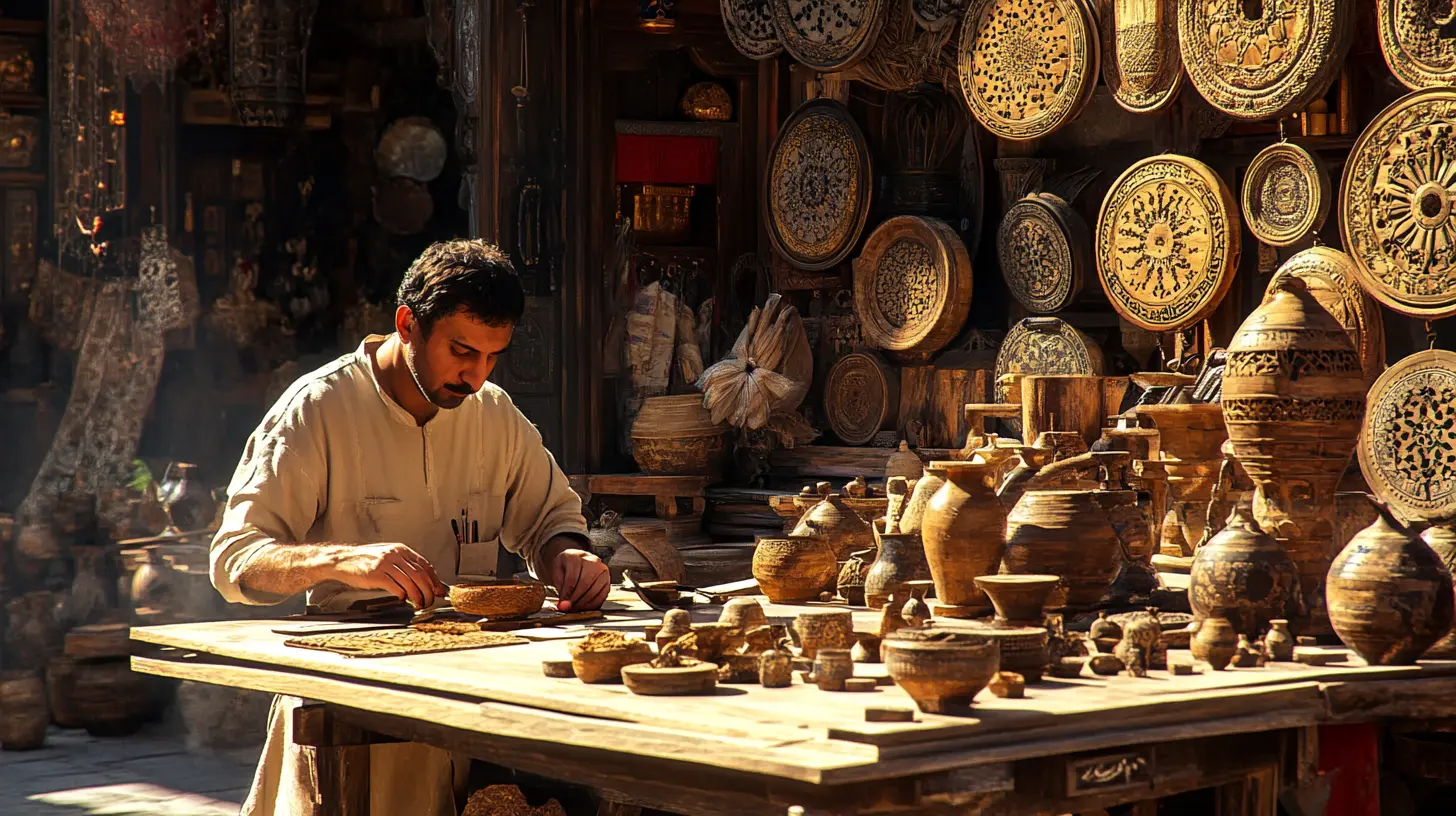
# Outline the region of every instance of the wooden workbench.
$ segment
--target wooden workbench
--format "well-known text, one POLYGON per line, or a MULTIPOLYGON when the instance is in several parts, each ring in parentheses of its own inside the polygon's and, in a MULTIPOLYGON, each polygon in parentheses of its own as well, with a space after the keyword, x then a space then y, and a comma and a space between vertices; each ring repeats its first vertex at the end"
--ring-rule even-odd
MULTIPOLYGON (((522 771, 593 786, 611 800, 690 814, 781 814, 799 804, 810 813, 933 812, 980 803, 990 813, 1080 812, 1207 787, 1232 785, 1227 812, 1271 814, 1278 788, 1301 781, 1312 766, 1290 758, 1309 754, 1314 725, 1376 718, 1451 715, 1456 702, 1456 662, 1434 661, 1410 667, 1371 667, 1349 663, 1318 668, 1294 664, 1175 677, 1051 679, 1027 688, 1026 699, 1004 700, 983 691, 970 716, 917 715, 912 723, 866 723, 865 706, 914 706, 906 694, 890 684, 870 693, 830 693, 800 684, 784 689, 729 685, 712 697, 657 698, 635 696, 619 685, 594 685, 542 676, 541 660, 566 656, 571 631, 537 631, 528 645, 389 658, 353 658, 284 646, 279 621, 253 620, 134 628, 136 671, 295 696, 326 703, 331 716, 357 730, 434 744, 522 771)), ((634 630, 661 617, 638 605, 610 603, 606 625, 634 630)), ((767 605, 771 619, 790 621, 797 608, 767 605)), ((716 607, 699 607, 696 619, 715 619, 716 607)), ((882 666, 860 666, 866 674, 883 674, 882 666)))

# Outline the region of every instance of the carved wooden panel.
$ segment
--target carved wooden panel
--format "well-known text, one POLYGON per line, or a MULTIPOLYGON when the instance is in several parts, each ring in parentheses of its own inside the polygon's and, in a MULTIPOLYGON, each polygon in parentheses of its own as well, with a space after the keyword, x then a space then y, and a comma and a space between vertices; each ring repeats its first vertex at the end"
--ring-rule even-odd
POLYGON ((1091 237, 1085 221, 1060 197, 1047 193, 1039 193, 1024 197, 1014 205, 1002 221, 998 236, 998 252, 1002 273, 1011 292, 1023 306, 1035 313, 1053 313, 1062 310, 1080 298, 1091 275, 1091 237))
POLYGON ((29 188, 11 188, 5 190, 4 209, 4 255, 3 274, 0 279, 3 284, 3 298, 7 301, 28 291, 35 277, 37 264, 38 202, 37 191, 29 188))
POLYGON ((1242 195, 1243 214, 1251 232, 1261 241, 1272 246, 1289 246, 1317 233, 1326 220, 1332 197, 1331 181, 1323 160, 1293 142, 1280 142, 1266 148, 1256 155, 1246 172, 1242 195))
POLYGON ((1356 261, 1362 286, 1381 303, 1405 314, 1430 319, 1456 314, 1456 221, 1453 217, 1456 187, 1447 169, 1456 158, 1456 91, 1442 88, 1416 92, 1393 103, 1372 121, 1354 144, 1343 174, 1339 207, 1342 244, 1356 261))
POLYGON ((1264 304, 1272 299, 1284 279, 1291 277, 1301 278, 1314 298, 1346 328, 1359 355, 1365 380, 1370 383, 1384 370, 1385 350, 1383 323, 1379 308, 1360 286, 1355 261, 1344 252, 1328 247, 1314 247, 1297 254, 1278 269, 1270 280, 1263 299, 1264 304))
POLYGON ((910 8, 916 23, 928 31, 940 31, 948 27, 953 27, 964 12, 967 0, 910 0, 910 8))
POLYGON ((720 10, 728 38, 738 51, 751 59, 760 60, 775 57, 784 50, 776 27, 771 0, 720 0, 720 10))
POLYGON ((1227 294, 1237 267, 1241 249, 1238 211, 1229 188, 1213 170, 1194 159, 1170 154, 1147 158, 1134 164, 1114 183, 1103 203, 1097 229, 1097 272, 1103 288, 1114 307, 1127 320, 1153 332, 1186 328, 1207 316, 1227 294))
POLYGON ((1019 401, 1019 397, 1009 401, 1000 380, 1007 374, 1038 375, 1102 375, 1104 368, 1103 353, 1099 346, 1086 335, 1059 319, 1050 317, 1026 318, 1016 324, 1007 334, 997 354, 995 372, 997 384, 997 402, 1019 401))
POLYGON ((37 95, 41 94, 40 53, 39 40, 28 37, 0 36, 0 94, 13 95, 37 95))
POLYGON ((557 343, 559 335, 556 304, 552 297, 527 297, 525 310, 513 333, 509 351, 502 356, 491 378, 513 396, 520 394, 555 394, 559 388, 557 343))
POLYGON ((1275 119, 1303 109, 1325 92, 1342 67, 1352 40, 1356 10, 1356 0, 1202 0, 1179 3, 1179 37, 1183 63, 1193 84, 1208 102, 1231 116, 1251 120, 1275 119))
POLYGON ((839 264, 854 248, 864 227, 870 204, 872 180, 870 155, 862 132, 845 107, 834 101, 819 98, 803 104, 781 128, 769 156, 764 211, 767 231, 776 250, 794 265, 814 272, 839 264))
POLYGON ((1138 113, 1152 113, 1162 110, 1176 98, 1183 84, 1184 73, 1178 41, 1177 22, 1177 0, 1102 0, 1100 13, 1103 79, 1116 102, 1126 109, 1138 113))
POLYGON ((1450 26, 1456 19, 1451 5, 1425 0, 1377 0, 1375 12, 1381 49, 1391 71, 1397 79, 1413 90, 1456 85, 1456 34, 1450 26))
POLYGON ((41 124, 38 118, 31 116, 0 113, 0 170, 22 171, 29 170, 39 170, 41 162, 41 124))
POLYGON ((838 360, 830 370, 824 385, 824 404, 826 420, 840 440, 850 445, 862 445, 870 442, 879 431, 895 429, 899 404, 899 373, 876 355, 868 353, 852 353, 838 360))
POLYGON ((967 10, 958 49, 958 69, 961 86, 972 114, 991 132, 1008 140, 1030 140, 1050 134, 1076 117, 1087 104, 1097 83, 1100 47, 1095 15, 1084 0, 976 0, 967 10))
POLYGON ((885 20, 885 0, 770 0, 778 33, 785 50, 798 62, 820 72, 844 71, 858 63, 874 45, 885 20))
POLYGON ((1456 354, 1442 349, 1418 352, 1395 364, 1377 379, 1370 391, 1357 450, 1361 468, 1373 492, 1408 520, 1449 521, 1456 516, 1456 354))
POLYGON ((956 233, 940 220, 918 216, 899 216, 882 223, 867 240, 863 253, 854 263, 854 289, 855 311, 861 321, 865 339, 874 347, 900 352, 932 353, 940 349, 960 332, 968 314, 972 295, 973 276, 970 258, 956 233))

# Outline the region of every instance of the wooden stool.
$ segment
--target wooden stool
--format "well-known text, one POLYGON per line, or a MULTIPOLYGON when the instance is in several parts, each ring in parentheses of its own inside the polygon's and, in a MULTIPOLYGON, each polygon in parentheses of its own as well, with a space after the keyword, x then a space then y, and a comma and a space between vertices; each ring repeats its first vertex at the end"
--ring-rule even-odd
POLYGON ((677 519, 680 513, 677 499, 682 498, 691 500, 691 517, 701 517, 705 509, 705 490, 711 478, 704 476, 659 476, 639 474, 617 475, 581 475, 569 477, 569 482, 586 504, 596 494, 612 496, 651 496, 655 499, 656 516, 661 519, 677 519))

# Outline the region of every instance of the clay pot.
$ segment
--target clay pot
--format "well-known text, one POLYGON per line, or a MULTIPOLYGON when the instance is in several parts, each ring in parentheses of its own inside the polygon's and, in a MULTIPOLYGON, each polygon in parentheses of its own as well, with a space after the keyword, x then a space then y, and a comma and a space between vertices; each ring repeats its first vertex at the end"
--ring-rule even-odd
POLYGON ((990 465, 980 462, 938 462, 933 464, 945 473, 946 481, 928 503, 921 527, 921 535, 927 560, 936 588, 936 596, 944 613, 954 617, 969 617, 987 604, 984 595, 975 585, 974 577, 995 573, 1004 548, 1006 525, 1006 514, 996 496, 990 465))
POLYGON ((933 615, 925 599, 933 587, 933 581, 927 580, 908 581, 905 586, 910 595, 900 610, 900 615, 909 627, 920 627, 926 625, 933 615))
POLYGON ((1270 628, 1264 639, 1265 653, 1269 661, 1291 662, 1294 658, 1295 639, 1289 628, 1289 621, 1281 619, 1270 620, 1270 628))
POLYGON ((843 495, 829 492, 828 483, 819 483, 819 493, 820 501, 810 507, 799 521, 791 536, 818 536, 828 543, 837 561, 847 561, 855 551, 874 548, 875 544, 872 528, 844 501, 843 495))
POLYGON ((1210 617, 1199 621, 1197 633, 1190 640, 1190 650, 1194 658, 1205 661, 1216 671, 1224 670, 1238 651, 1238 635, 1229 621, 1221 617, 1210 617))
POLYGON ((481 581, 458 584, 449 588, 449 599, 452 607, 455 611, 468 615, 504 620, 525 618, 541 610, 546 596, 546 588, 544 584, 505 579, 490 581, 481 581))
POLYGON ((719 623, 739 629, 746 632, 755 628, 768 625, 768 620, 761 604, 756 598, 733 598, 726 603, 720 614, 719 623))
POLYGON ((865 585, 866 575, 876 554, 874 550, 861 550, 853 553, 849 559, 840 564, 836 585, 838 593, 850 606, 865 606, 865 585))
POLYGON ((887 459, 884 474, 887 481, 892 478, 901 477, 913 482, 921 477, 924 472, 923 462, 915 452, 911 451, 906 441, 900 441, 898 450, 887 459))
POLYGON ((816 599, 821 591, 835 580, 838 565, 833 552, 825 541, 817 536, 791 536, 783 538, 757 537, 753 561, 753 574, 763 592, 773 603, 797 603, 816 599))
POLYGON ((852 613, 847 610, 813 610, 801 613, 794 621, 793 630, 797 637, 803 656, 812 660, 820 649, 850 649, 854 643, 853 624, 852 613))
POLYGON ((916 482, 900 520, 900 533, 920 533, 925 513, 931 499, 945 483, 947 475, 940 462, 932 462, 925 466, 923 475, 916 482))
POLYGON ((4 750, 33 750, 43 746, 50 717, 47 709, 45 684, 39 671, 0 671, 0 747, 4 750))
POLYGON ((188 463, 172 463, 167 469, 161 484, 160 500, 168 518, 168 530, 174 532, 187 532, 207 529, 215 519, 217 504, 208 488, 196 480, 194 472, 198 466, 188 463))
POLYGON ((632 639, 621 643, 607 642, 605 638, 599 640, 592 636, 616 633, 594 632, 585 639, 574 643, 570 648, 573 668, 578 679, 586 683, 615 683, 621 681, 621 670, 623 666, 650 662, 653 658, 652 649, 646 641, 632 639))
MULTIPOLYGON (((1431 548, 1453 576, 1453 587, 1456 587, 1456 529, 1448 525, 1437 525, 1429 528, 1422 534, 1422 538, 1431 548)), ((1439 659, 1456 659, 1456 624, 1453 629, 1425 653, 1428 658, 1439 659)), ((1364 503, 1369 506, 1368 500, 1364 503)))
POLYGON ((792 684, 792 659, 789 654, 777 651, 764 651, 758 656, 759 683, 766 688, 778 688, 787 687, 792 684))
POLYGON ((713 422, 700 394, 674 396, 649 397, 645 400, 632 425, 630 434, 633 457, 643 472, 652 475, 699 475, 719 477, 726 461, 726 426, 713 422))
POLYGON ((1198 550, 1190 570, 1188 598, 1197 617, 1226 617, 1238 633, 1257 637, 1275 618, 1286 619, 1300 615, 1302 599, 1295 566, 1281 545, 1260 529, 1247 502, 1240 502, 1233 510, 1224 529, 1198 550))
POLYGON ((174 609, 174 572, 163 556, 161 548, 156 544, 145 548, 146 560, 133 572, 130 593, 131 602, 134 609, 152 609, 168 611, 174 609))
POLYGON ((77 661, 72 680, 72 703, 78 724, 94 736, 122 736, 134 733, 141 727, 151 708, 151 695, 147 676, 132 672, 127 658, 117 660, 77 661))
POLYGON ((910 581, 931 579, 931 573, 922 542, 920 533, 886 533, 884 520, 876 520, 874 528, 879 552, 864 579, 865 604, 874 609, 882 607, 892 594, 908 597, 906 584, 910 581))
POLYGON ((990 599, 995 611, 995 623, 1040 626, 1045 618, 1043 611, 1050 593, 1062 582, 1059 575, 988 575, 975 578, 976 583, 990 599))
POLYGON ((823 691, 844 691, 845 681, 853 675, 853 663, 850 650, 843 648, 820 648, 815 655, 812 673, 809 679, 823 691))
POLYGON ((1166 469, 1170 505, 1161 527, 1161 544, 1166 554, 1191 555, 1204 533, 1206 511, 1222 460, 1221 446, 1228 437, 1222 407, 1218 404, 1144 404, 1135 409, 1136 415, 1150 417, 1159 433, 1159 456, 1166 469))
POLYGON ((997 642, 981 635, 918 628, 902 630, 884 640, 882 649, 890 676, 926 713, 950 713, 954 708, 968 706, 999 669, 999 648, 997 642))
POLYGON ((1342 642, 1371 664, 1400 665, 1412 663, 1450 631, 1455 610, 1451 575, 1434 550, 1395 519, 1388 507, 1380 505, 1380 519, 1354 537, 1332 562, 1327 578, 1326 593, 1330 623, 1342 642))
POLYGON ((1136 494, 1129 491, 1066 490, 1030 490, 1023 495, 1007 518, 1006 546, 1002 561, 1002 572, 1019 575, 1036 574, 1062 576, 1065 592, 1059 589, 1051 598, 1051 605, 1091 606, 1101 599, 1121 570, 1124 550, 1118 535, 1136 534, 1136 527, 1143 522, 1136 503, 1136 494))

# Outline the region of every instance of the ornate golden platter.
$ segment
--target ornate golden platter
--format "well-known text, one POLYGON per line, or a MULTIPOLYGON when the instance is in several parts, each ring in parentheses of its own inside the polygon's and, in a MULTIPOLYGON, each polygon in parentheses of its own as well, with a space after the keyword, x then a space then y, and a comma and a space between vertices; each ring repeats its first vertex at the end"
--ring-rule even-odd
POLYGON ((860 445, 870 442, 879 431, 894 429, 898 417, 899 397, 899 373, 874 354, 852 353, 841 358, 833 364, 826 378, 824 388, 824 403, 825 415, 832 430, 839 439, 849 445, 860 445))
POLYGON ((1376 15, 1380 46, 1388 66, 1397 79, 1413 90, 1456 85, 1456 37, 1450 33, 1451 22, 1456 21, 1456 11, 1448 4, 1444 6, 1425 0, 1376 0, 1376 15))
POLYGON ((1377 300, 1398 312, 1431 320, 1456 314, 1456 186, 1448 169, 1456 159, 1456 90, 1442 88, 1416 92, 1396 101, 1374 119, 1355 142, 1343 172, 1339 209, 1342 242, 1356 262, 1361 285, 1377 300))
POLYGON ((1037 317, 1021 320, 1008 332, 1001 345, 996 358, 997 402, 1019 401, 1003 391, 1001 380, 1007 374, 1042 375, 1102 375, 1104 367, 1103 351, 1085 334, 1061 320, 1053 317, 1037 317))
POLYGON ((919 216, 897 216, 881 224, 868 238, 861 256, 854 261, 854 287, 855 308, 865 340, 873 347, 898 352, 932 353, 942 348, 961 331, 970 309, 973 279, 971 260, 957 233, 939 219, 919 216))
POLYGON ((955 25, 965 11, 966 0, 910 0, 909 5, 916 22, 927 31, 939 31, 955 25))
POLYGON ((1115 309, 1128 321, 1151 331, 1168 331, 1186 328, 1207 316, 1223 298, 1233 281, 1241 250, 1238 210, 1230 190, 1212 169, 1192 158, 1170 154, 1147 158, 1134 164, 1113 184, 1103 203, 1097 227, 1097 270, 1103 289, 1115 309))
POLYGON ((886 18, 885 0, 770 0, 776 28, 785 50, 798 62, 819 72, 835 72, 847 70, 860 61, 874 45, 886 18))
POLYGON ((967 9, 958 48, 958 70, 961 87, 973 116, 999 138, 1023 141, 1049 135, 1076 117, 1091 98, 1099 74, 1100 42, 1096 18, 1085 0, 975 0, 967 9))
POLYGON ((1371 382, 1384 370, 1385 350, 1383 323, 1378 306, 1360 286, 1355 262, 1349 255, 1336 249, 1320 246, 1302 251, 1285 262, 1271 278, 1263 298, 1264 304, 1271 300, 1284 279, 1291 277, 1302 278, 1314 298, 1345 327, 1361 359, 1362 372, 1366 381, 1371 382))
POLYGON ((783 51, 783 45, 779 37, 770 0, 720 0, 720 11, 728 38, 737 50, 749 59, 760 60, 775 57, 783 51))
POLYGON ((1456 517, 1456 353, 1442 350, 1421 351, 1398 362, 1378 378, 1370 390, 1357 450, 1361 468, 1373 492, 1409 521, 1447 522, 1456 517))
POLYGON ((1134 113, 1152 113, 1162 110, 1176 98, 1183 85, 1184 71, 1179 49, 1177 23, 1177 0, 1101 0, 1100 14, 1102 59, 1101 64, 1103 80, 1119 105, 1134 113))
POLYGON ((1274 246, 1288 246, 1299 242, 1321 229, 1327 217, 1332 197, 1331 181, 1323 160, 1293 142, 1280 142, 1267 147, 1255 156, 1246 173, 1242 194, 1243 214, 1251 232, 1262 242, 1274 246))
POLYGON ((803 104, 781 128, 769 156, 764 209, 767 231, 776 250, 795 267, 811 271, 824 270, 842 261, 856 246, 868 214, 872 185, 871 158, 862 132, 845 107, 832 100, 816 99, 803 104))
POLYGON ((1046 314, 1060 311, 1079 299, 1090 277, 1091 263, 1091 237, 1084 220, 1060 197, 1047 193, 1036 193, 1025 197, 1011 207, 1001 224, 998 236, 998 255, 1003 276, 1013 295, 1031 312, 1046 314))
POLYGON ((1197 0, 1179 3, 1179 38, 1183 63, 1194 86, 1207 101, 1230 116, 1248 120, 1276 119, 1303 109, 1325 92, 1343 65, 1353 37, 1357 0, 1197 0))

